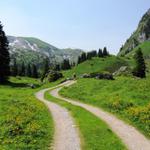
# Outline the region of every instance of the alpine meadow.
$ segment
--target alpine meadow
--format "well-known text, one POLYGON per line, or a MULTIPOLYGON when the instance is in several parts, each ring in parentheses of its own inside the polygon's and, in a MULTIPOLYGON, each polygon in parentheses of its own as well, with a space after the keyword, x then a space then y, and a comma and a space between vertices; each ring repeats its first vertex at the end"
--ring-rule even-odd
POLYGON ((110 0, 111 1, 97 0, 69 1, 65 0, 59 1, 46 0, 40 1, 32 0, 21 1, 17 0, 13 2, 11 0, 7 0, 0 3, 2 7, 0 11, 1 16, 0 21, 0 150, 150 150, 150 8, 148 8, 148 0, 132 2, 128 0, 123 2, 110 0))

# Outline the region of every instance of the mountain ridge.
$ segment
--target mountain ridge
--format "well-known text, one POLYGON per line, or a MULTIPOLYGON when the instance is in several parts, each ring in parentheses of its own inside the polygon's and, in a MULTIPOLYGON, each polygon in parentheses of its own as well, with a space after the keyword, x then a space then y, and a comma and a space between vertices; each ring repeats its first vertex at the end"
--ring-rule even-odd
POLYGON ((120 56, 124 56, 131 52, 132 50, 141 44, 146 41, 150 41, 150 10, 149 8, 145 14, 144 14, 139 23, 136 30, 133 33, 126 41, 124 45, 120 48, 120 50, 118 54, 120 56))
POLYGON ((70 62, 76 62, 78 58, 78 56, 80 56, 83 51, 84 50, 78 49, 72 49, 68 48, 64 49, 60 49, 52 45, 37 38, 33 37, 23 37, 17 36, 19 37, 13 36, 7 36, 9 43, 10 54, 11 60, 16 59, 18 63, 25 62, 25 64, 30 63, 36 63, 41 64, 45 58, 49 58, 51 64, 52 63, 60 63, 66 58, 70 60, 70 62))

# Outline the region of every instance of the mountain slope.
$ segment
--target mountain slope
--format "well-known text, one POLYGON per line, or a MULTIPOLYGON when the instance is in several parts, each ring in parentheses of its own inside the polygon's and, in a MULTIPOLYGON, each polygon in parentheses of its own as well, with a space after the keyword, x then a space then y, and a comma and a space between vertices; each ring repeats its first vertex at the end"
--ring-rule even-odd
POLYGON ((150 59, 150 42, 148 41, 146 41, 140 44, 136 47, 129 53, 125 56, 132 56, 133 57, 136 51, 137 51, 140 47, 143 53, 144 58, 146 59, 150 59))
POLYGON ((16 58, 18 63, 23 62, 23 61, 26 63, 36 63, 40 64, 42 63, 44 58, 48 57, 51 63, 60 63, 64 58, 68 58, 71 61, 77 61, 78 56, 81 55, 82 51, 83 50, 77 49, 60 49, 53 46, 36 38, 28 37, 20 37, 8 36, 8 38, 10 49, 11 59, 16 58))
MULTIPOLYGON (((140 44, 146 41, 149 41, 150 43, 150 8, 144 15, 139 23, 139 24, 136 30, 126 42, 120 50, 121 51, 117 54, 120 56, 124 56, 129 53, 136 47, 140 44)), ((150 51, 149 52, 150 54, 150 51)))

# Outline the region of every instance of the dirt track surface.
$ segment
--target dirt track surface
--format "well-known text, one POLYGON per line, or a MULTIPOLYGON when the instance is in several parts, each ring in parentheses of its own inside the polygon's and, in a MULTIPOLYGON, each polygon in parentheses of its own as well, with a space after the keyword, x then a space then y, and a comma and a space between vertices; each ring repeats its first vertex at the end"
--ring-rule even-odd
MULTIPOLYGON (((54 142, 52 146, 50 147, 54 150, 80 150, 80 140, 79 136, 78 131, 75 126, 73 119, 67 110, 67 109, 64 108, 52 102, 48 101, 44 98, 44 93, 53 88, 50 88, 42 90, 37 93, 36 92, 36 97, 41 101, 47 106, 49 110, 52 115, 54 121, 55 129, 54 142)), ((65 85, 67 83, 66 81, 65 85)))
POLYGON ((61 87, 55 89, 50 92, 51 95, 61 100, 63 100, 77 106, 79 106, 94 114, 96 116, 101 119, 105 122, 107 123, 114 133, 116 133, 127 147, 130 150, 150 150, 150 140, 148 139, 135 128, 130 125, 127 124, 123 121, 119 119, 113 115, 99 108, 86 104, 80 102, 67 98, 65 98, 59 95, 58 93, 64 85, 65 86, 69 86, 75 83, 77 81, 68 81, 67 83, 63 83, 65 84, 61 87))

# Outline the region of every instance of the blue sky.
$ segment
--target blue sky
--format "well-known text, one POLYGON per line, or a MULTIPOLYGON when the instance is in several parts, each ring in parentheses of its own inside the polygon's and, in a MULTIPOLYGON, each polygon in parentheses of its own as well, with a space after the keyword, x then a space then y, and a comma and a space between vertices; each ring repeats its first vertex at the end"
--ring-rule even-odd
POLYGON ((0 20, 4 26, 4 29, 7 35, 22 36, 36 37, 49 43, 59 48, 65 48, 69 47, 74 48, 79 48, 87 50, 102 48, 106 45, 111 53, 117 53, 120 47, 136 28, 140 19, 145 12, 150 8, 150 0, 86 0, 0 0, 0 20))

